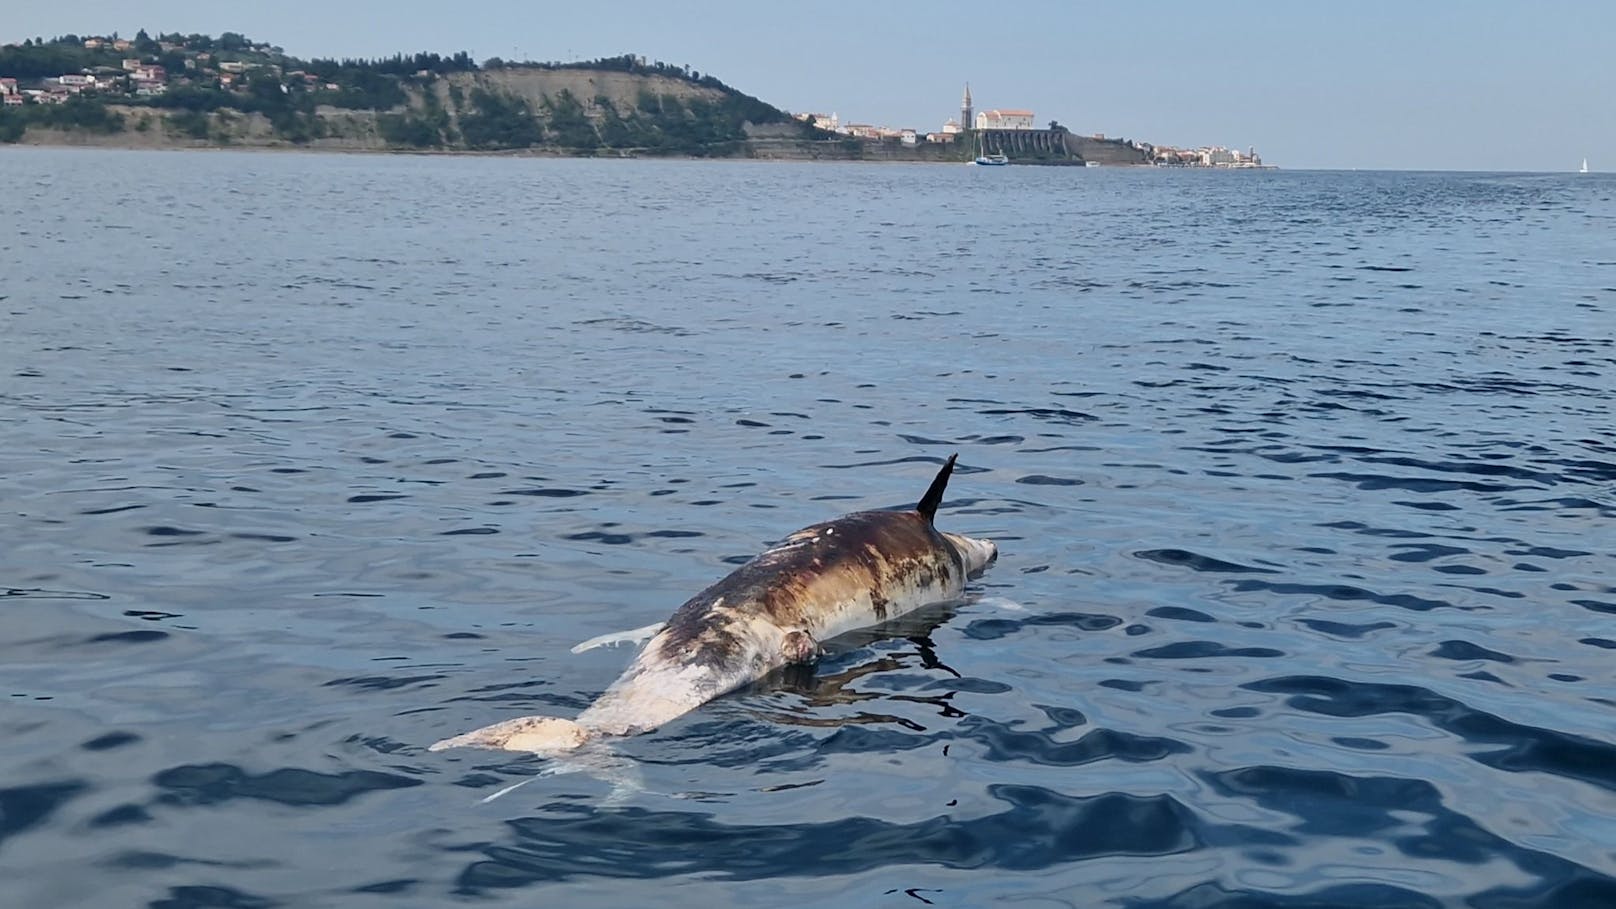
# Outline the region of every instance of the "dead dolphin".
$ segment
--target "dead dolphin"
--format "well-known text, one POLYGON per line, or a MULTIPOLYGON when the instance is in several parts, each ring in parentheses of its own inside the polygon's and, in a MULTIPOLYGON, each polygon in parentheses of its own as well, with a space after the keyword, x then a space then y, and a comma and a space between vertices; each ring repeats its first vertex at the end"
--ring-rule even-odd
POLYGON ((935 530, 934 518, 958 455, 949 457, 914 510, 859 512, 799 530, 687 601, 663 624, 638 631, 654 635, 622 676, 574 720, 542 716, 518 717, 437 742, 429 750, 468 746, 548 753, 571 751, 599 737, 645 733, 787 664, 814 660, 821 641, 962 596, 966 578, 984 569, 998 554, 993 542, 935 530))

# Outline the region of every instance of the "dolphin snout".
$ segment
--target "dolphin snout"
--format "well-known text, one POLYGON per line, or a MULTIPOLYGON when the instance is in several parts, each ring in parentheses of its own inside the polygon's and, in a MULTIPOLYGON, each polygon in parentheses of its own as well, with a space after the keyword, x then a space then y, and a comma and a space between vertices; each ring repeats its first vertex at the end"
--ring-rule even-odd
POLYGON ((943 533, 944 537, 950 542, 959 553, 968 574, 974 574, 983 570, 997 558, 998 549, 995 543, 990 540, 974 538, 952 533, 943 533))

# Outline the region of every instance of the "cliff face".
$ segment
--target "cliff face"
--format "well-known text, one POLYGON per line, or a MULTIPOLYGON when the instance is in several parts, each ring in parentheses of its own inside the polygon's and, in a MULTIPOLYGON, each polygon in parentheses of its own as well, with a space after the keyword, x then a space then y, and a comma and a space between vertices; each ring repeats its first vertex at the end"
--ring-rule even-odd
MULTIPOLYGON (((431 88, 441 100, 450 101, 455 88, 467 97, 473 89, 480 88, 523 99, 535 108, 541 107, 547 99, 558 97, 565 92, 580 100, 594 117, 601 117, 604 111, 594 101, 603 97, 617 110, 633 109, 644 94, 673 97, 685 101, 701 99, 711 103, 723 102, 727 94, 721 90, 662 75, 564 68, 549 69, 529 68, 507 68, 463 73, 453 73, 434 81, 431 88)), ((418 103, 419 97, 412 97, 412 103, 418 103)))
POLYGON ((651 72, 627 72, 595 69, 526 67, 455 73, 409 88, 407 105, 378 117, 378 127, 390 144, 477 150, 546 149, 614 154, 744 155, 750 127, 764 124, 785 126, 797 138, 805 137, 805 128, 780 110, 727 87, 651 72))
POLYGON ((339 93, 259 92, 252 96, 213 89, 188 89, 146 104, 94 99, 85 102, 112 115, 96 117, 92 130, 36 110, 4 140, 40 144, 71 144, 146 147, 297 147, 352 150, 469 151, 545 154, 752 156, 754 138, 772 145, 817 139, 827 148, 832 145, 780 110, 709 78, 700 80, 672 71, 627 71, 596 67, 525 66, 505 67, 394 79, 390 95, 373 92, 357 103, 339 93), (367 107, 377 97, 387 97, 381 109, 367 107))
POLYGON ((861 140, 815 131, 772 106, 713 80, 689 77, 676 70, 627 70, 585 66, 523 66, 490 68, 392 79, 390 94, 372 91, 356 101, 342 93, 285 92, 275 81, 256 94, 192 89, 147 104, 89 101, 111 116, 94 119, 100 130, 67 123, 31 121, 19 139, 28 144, 163 148, 201 147, 298 148, 339 151, 473 152, 542 155, 743 157, 782 160, 968 161, 967 144, 905 146, 898 142, 861 140))

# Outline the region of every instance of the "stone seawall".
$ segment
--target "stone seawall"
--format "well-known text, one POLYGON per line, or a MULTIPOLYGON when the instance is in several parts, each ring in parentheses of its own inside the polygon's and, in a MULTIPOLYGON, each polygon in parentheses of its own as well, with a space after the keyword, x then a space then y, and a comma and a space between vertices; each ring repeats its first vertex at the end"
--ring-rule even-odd
POLYGON ((1068 152, 1085 161, 1110 166, 1141 166, 1153 164, 1148 154, 1124 141, 1111 139, 1098 139, 1066 133, 1065 144, 1068 152))
POLYGON ((1076 135, 1066 130, 1046 130, 981 130, 973 133, 978 148, 985 154, 1004 153, 1012 163, 1031 164, 1063 164, 1080 165, 1090 163, 1114 166, 1131 165, 1146 165, 1151 163, 1146 153, 1121 140, 1101 139, 1076 135))

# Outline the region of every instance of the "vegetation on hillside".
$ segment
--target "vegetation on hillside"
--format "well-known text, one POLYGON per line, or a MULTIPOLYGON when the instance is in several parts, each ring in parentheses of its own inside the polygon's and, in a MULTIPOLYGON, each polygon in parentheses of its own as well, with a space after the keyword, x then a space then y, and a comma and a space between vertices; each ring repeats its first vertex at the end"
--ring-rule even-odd
MULTIPOLYGON (((112 132, 125 128, 125 119, 107 105, 154 108, 153 115, 135 119, 144 132, 160 121, 172 136, 218 142, 239 114, 262 114, 278 138, 298 144, 325 137, 333 128, 322 107, 374 113, 377 132, 390 146, 415 149, 458 148, 496 150, 550 147, 585 153, 608 150, 697 155, 733 153, 746 138, 745 125, 794 122, 784 112, 693 69, 627 55, 577 63, 513 63, 494 58, 479 65, 464 51, 448 56, 428 52, 375 59, 299 59, 238 33, 211 35, 168 33, 153 38, 143 30, 134 38, 62 36, 0 47, 0 77, 14 77, 25 88, 28 103, 0 109, 0 141, 17 142, 33 126, 112 132), (648 77, 633 105, 602 96, 581 99, 565 89, 536 102, 498 90, 499 80, 477 76, 521 70, 592 70, 648 77), (659 92, 653 76, 709 90, 698 94, 659 92), (61 86, 63 75, 84 76, 89 85, 61 86)), ((803 126, 804 138, 814 138, 812 127, 803 126)))
POLYGON ((74 99, 61 105, 32 105, 0 112, 0 142, 14 143, 20 140, 28 127, 67 130, 80 130, 101 134, 117 133, 125 128, 124 118, 102 104, 74 99))

